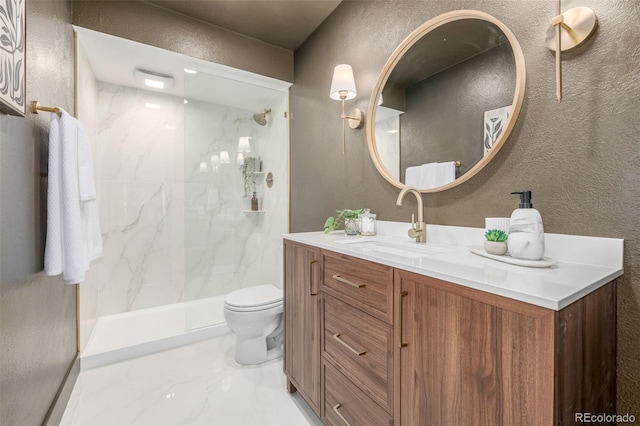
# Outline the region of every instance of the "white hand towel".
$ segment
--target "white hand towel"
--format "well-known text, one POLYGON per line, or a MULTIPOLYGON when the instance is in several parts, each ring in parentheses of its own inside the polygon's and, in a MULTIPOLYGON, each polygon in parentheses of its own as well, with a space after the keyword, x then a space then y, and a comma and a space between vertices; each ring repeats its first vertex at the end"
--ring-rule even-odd
POLYGON ((449 162, 438 163, 436 168, 436 172, 433 187, 437 187, 445 185, 455 180, 455 175, 456 169, 454 160, 449 162))
POLYGON ((414 166, 412 167, 408 167, 405 172, 405 185, 417 188, 419 188, 421 171, 421 166, 414 166))
POLYGON ((421 165, 420 181, 420 185, 416 188, 423 189, 430 189, 438 186, 436 180, 437 177, 438 163, 433 162, 421 165))
POLYGON ((102 243, 97 210, 90 144, 80 123, 62 109, 61 116, 52 113, 50 118, 47 215, 47 233, 45 251, 45 271, 47 275, 56 275, 63 274, 64 283, 73 284, 84 281, 86 271, 89 267, 89 262, 102 255, 102 243))

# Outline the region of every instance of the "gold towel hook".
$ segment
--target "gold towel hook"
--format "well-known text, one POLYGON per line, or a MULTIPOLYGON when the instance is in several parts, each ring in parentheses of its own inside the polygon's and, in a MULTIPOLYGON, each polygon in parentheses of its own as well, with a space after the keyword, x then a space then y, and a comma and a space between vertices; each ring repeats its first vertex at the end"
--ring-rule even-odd
POLYGON ((52 112, 61 115, 61 109, 57 107, 51 107, 41 106, 38 101, 32 101, 31 105, 31 109, 33 113, 37 114, 40 112, 38 111, 52 112))

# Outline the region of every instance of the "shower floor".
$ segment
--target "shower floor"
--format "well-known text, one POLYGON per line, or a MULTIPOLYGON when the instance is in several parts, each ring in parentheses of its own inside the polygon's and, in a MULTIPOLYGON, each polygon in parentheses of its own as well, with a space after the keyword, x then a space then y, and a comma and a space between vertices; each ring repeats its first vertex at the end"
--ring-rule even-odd
POLYGON ((189 344, 221 335, 231 333, 226 325, 223 312, 224 296, 210 298, 174 304, 100 317, 97 321, 86 347, 81 354, 81 369, 88 369, 189 344))

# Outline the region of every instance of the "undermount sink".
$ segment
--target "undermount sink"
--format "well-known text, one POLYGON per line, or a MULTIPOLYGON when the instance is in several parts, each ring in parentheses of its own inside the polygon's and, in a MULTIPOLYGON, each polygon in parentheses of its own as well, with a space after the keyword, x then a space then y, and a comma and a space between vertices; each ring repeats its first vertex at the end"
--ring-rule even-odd
POLYGON ((374 253, 397 256, 410 259, 414 259, 447 253, 451 253, 453 249, 427 243, 425 244, 418 244, 412 241, 395 241, 383 240, 375 238, 345 238, 347 239, 336 240, 337 243, 347 244, 356 251, 373 254, 374 253))

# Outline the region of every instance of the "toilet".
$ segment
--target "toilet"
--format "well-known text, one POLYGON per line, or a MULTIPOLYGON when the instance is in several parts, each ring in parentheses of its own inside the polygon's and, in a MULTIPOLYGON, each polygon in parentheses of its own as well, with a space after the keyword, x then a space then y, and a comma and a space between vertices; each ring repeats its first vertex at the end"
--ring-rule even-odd
POLYGON ((228 327, 236 334, 235 361, 242 365, 250 365, 262 363, 282 356, 283 326, 283 291, 272 285, 261 285, 241 289, 231 292, 225 297, 224 308, 224 315, 228 327))

